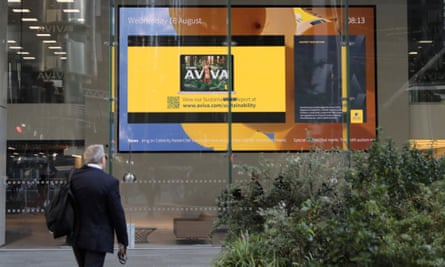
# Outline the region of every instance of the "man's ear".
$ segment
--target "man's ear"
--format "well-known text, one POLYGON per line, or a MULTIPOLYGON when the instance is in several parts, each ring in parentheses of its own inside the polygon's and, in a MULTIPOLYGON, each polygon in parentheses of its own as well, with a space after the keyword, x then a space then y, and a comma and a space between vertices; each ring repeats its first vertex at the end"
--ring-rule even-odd
POLYGON ((100 161, 100 164, 103 166, 105 166, 107 158, 106 160, 106 156, 103 156, 100 161))

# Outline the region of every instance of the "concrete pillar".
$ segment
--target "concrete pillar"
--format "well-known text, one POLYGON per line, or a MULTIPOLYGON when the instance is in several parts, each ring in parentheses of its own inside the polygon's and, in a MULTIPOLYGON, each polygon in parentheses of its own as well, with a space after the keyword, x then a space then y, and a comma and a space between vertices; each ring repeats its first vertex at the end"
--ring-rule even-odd
POLYGON ((7 109, 7 79, 8 75, 7 66, 7 27, 4 26, 8 24, 7 17, 7 0, 0 0, 0 25, 4 25, 0 28, 0 123, 1 127, 0 128, 0 210, 3 210, 0 213, 0 245, 5 245, 5 210, 6 204, 5 200, 6 190, 6 149, 7 109))

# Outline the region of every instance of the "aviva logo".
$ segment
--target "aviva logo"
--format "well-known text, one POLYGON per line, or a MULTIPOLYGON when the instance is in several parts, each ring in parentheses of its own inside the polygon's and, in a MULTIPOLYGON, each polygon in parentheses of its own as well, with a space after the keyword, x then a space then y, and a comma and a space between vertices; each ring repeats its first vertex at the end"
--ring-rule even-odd
POLYGON ((69 25, 57 24, 46 24, 48 25, 44 25, 40 26, 39 31, 39 32, 50 33, 62 33, 69 32, 71 31, 71 27, 69 25))

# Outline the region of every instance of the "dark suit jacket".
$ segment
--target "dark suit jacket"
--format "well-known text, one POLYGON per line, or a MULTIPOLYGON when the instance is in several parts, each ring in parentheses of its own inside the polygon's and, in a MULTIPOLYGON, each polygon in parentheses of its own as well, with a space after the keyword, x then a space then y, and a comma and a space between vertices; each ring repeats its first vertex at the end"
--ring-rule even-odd
POLYGON ((112 176, 97 168, 86 166, 75 171, 71 179, 71 186, 77 205, 75 229, 73 237, 73 245, 79 248, 93 251, 113 253, 115 233, 119 243, 128 246, 128 240, 125 216, 121 201, 119 186, 119 181, 112 176))

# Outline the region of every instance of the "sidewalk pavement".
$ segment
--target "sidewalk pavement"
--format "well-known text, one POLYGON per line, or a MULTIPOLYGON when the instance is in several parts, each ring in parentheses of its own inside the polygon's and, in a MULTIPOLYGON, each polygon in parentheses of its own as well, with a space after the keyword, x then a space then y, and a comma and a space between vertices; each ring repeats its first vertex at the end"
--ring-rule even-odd
MULTIPOLYGON (((191 245, 189 246, 172 246, 128 249, 128 259, 126 265, 121 265, 118 260, 116 252, 113 254, 107 254, 104 267, 210 267, 221 251, 221 247, 198 245, 191 245)), ((71 249, 68 246, 63 248, 49 249, 16 249, 0 248, 0 267, 76 267, 77 265, 71 249)))

